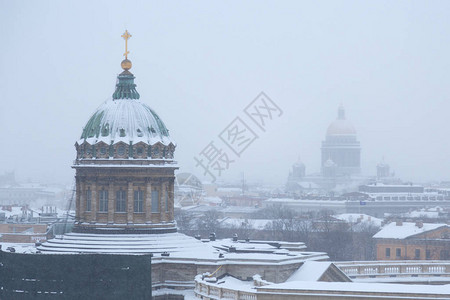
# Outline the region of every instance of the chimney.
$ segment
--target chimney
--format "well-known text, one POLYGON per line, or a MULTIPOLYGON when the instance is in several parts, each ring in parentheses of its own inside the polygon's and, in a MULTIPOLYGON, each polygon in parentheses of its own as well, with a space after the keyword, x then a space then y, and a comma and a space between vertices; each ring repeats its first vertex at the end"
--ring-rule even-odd
POLYGON ((422 228, 423 226, 423 222, 421 221, 417 221, 415 225, 416 226, 419 228, 422 228))
POLYGON ((396 222, 396 226, 402 226, 403 224, 404 223, 400 220, 397 220, 396 222))

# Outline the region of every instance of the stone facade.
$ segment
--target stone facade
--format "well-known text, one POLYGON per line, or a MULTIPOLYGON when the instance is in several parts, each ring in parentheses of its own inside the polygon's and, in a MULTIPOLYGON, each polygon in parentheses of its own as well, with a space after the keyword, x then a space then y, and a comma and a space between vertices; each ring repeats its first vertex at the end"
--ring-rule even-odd
POLYGON ((151 165, 145 166, 137 166, 129 165, 118 168, 114 166, 95 166, 75 165, 76 173, 76 216, 78 223, 74 230, 79 232, 88 228, 97 228, 101 227, 129 229, 170 229, 175 227, 173 210, 174 202, 174 173, 175 167, 165 167, 159 168, 151 165))
POLYGON ((194 287, 194 279, 196 275, 208 272, 211 274, 221 267, 214 275, 218 277, 225 275, 230 275, 241 280, 251 280, 253 275, 260 274, 264 280, 276 283, 281 283, 287 280, 304 262, 291 262, 287 264, 282 264, 264 263, 256 264, 250 260, 243 260, 236 264, 226 263, 222 265, 211 261, 210 265, 206 262, 187 261, 174 263, 169 260, 159 260, 156 256, 152 260, 152 285, 154 289, 165 288, 183 289, 194 287))

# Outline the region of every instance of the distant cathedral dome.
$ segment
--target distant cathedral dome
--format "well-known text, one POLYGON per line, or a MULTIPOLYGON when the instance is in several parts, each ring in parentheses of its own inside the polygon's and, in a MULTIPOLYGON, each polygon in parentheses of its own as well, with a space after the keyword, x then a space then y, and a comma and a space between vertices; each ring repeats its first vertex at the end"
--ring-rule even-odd
POLYGON ((353 126, 345 117, 345 112, 344 108, 341 104, 338 109, 338 116, 336 120, 331 123, 327 130, 325 139, 322 143, 321 151, 322 153, 322 174, 328 173, 327 177, 333 177, 334 175, 341 176, 347 176, 360 173, 360 155, 361 149, 359 141, 357 139, 356 131, 353 126), (336 168, 336 172, 330 172, 325 168, 336 168))
POLYGON ((329 125, 326 135, 328 136, 343 135, 356 135, 356 131, 350 121, 346 120, 345 117, 345 112, 344 107, 340 104, 338 111, 338 118, 329 125))
POLYGON ((296 167, 305 168, 305 164, 301 161, 300 156, 295 164, 294 162, 294 165, 292 166, 296 167))

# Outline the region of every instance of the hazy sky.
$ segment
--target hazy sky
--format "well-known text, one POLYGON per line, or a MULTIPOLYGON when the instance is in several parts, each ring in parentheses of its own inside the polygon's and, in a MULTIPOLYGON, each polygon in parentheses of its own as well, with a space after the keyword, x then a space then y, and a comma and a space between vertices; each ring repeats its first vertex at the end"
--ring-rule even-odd
POLYGON ((344 103, 347 117, 356 128, 362 147, 362 167, 365 174, 374 175, 376 164, 384 157, 398 176, 406 180, 450 180, 450 83, 450 1, 157 1, 14 1, 0 0, 1 41, 0 46, 0 123, 2 130, 0 172, 15 170, 18 178, 71 183, 74 173, 70 167, 75 157, 74 144, 90 116, 100 104, 113 94, 125 44, 120 36, 126 28, 133 35, 128 44, 140 98, 159 114, 177 142, 176 157, 183 171, 201 173, 192 158, 212 141, 219 141, 218 134, 263 90, 285 113, 269 124, 268 128, 224 174, 224 178, 238 177, 244 171, 248 179, 279 183, 285 182, 290 167, 300 155, 309 173, 320 171, 320 146, 328 126, 336 117, 339 103, 344 103))

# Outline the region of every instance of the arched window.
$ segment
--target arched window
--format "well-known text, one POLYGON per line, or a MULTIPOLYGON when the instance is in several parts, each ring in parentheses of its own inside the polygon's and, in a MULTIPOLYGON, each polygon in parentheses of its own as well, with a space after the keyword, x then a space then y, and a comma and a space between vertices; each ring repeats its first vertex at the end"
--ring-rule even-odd
POLYGON ((107 148, 105 146, 101 146, 99 150, 99 153, 103 156, 104 154, 105 156, 107 152, 107 148))
POLYGON ((123 145, 119 145, 117 148, 117 155, 122 157, 123 156, 125 155, 125 146, 123 145))
POLYGON ((139 146, 138 148, 137 146, 136 153, 138 156, 142 156, 144 152, 144 148, 141 146, 139 146))

